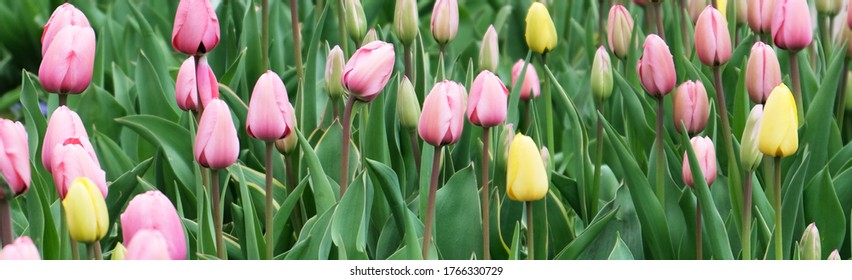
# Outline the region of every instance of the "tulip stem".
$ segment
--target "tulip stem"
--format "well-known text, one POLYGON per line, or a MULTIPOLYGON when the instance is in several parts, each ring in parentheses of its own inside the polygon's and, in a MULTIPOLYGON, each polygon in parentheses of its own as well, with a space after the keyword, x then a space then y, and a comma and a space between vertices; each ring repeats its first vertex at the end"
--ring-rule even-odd
MULTIPOLYGON (((837 94, 835 103, 835 111, 839 129, 842 131, 844 129, 845 113, 846 94, 846 90, 848 79, 848 71, 849 61, 848 59, 844 59, 843 65, 841 70, 841 74, 839 87, 836 94, 837 94)), ((847 47, 852 48, 852 45, 847 47)))
POLYGON ((348 179, 349 148, 351 124, 350 122, 352 109, 356 100, 355 95, 350 95, 347 100, 344 109, 343 124, 342 122, 343 130, 342 139, 341 143, 342 147, 341 162, 340 170, 341 170, 339 181, 340 181, 340 186, 339 196, 342 198, 345 193, 347 187, 348 179))
POLYGON ((534 249, 533 220, 532 201, 525 201, 526 216, 527 228, 527 246, 528 260, 535 260, 534 253, 534 249))
POLYGON ((798 58, 798 51, 788 51, 789 56, 790 66, 790 72, 793 88, 793 93, 795 100, 797 108, 798 116, 799 123, 802 124, 803 116, 805 109, 803 106, 801 93, 800 72, 800 68, 798 58))
POLYGON ((336 1, 338 20, 338 30, 340 38, 340 45, 345 56, 349 54, 348 51, 348 44, 347 37, 348 39, 347 32, 345 22, 345 14, 343 0, 338 0, 336 1))
MULTIPOLYGON (((421 161, 421 151, 419 147, 418 137, 416 129, 410 129, 409 132, 409 139, 415 164, 416 170, 420 171, 421 161)), ((416 172, 414 176, 418 176, 418 172, 417 174, 416 172)))
POLYGON ((657 197, 661 204, 665 207, 665 178, 664 180, 666 165, 664 147, 664 141, 663 139, 665 132, 663 124, 664 110, 664 105, 663 98, 659 97, 657 100, 657 107, 656 136, 656 177, 657 197))
POLYGON ((332 102, 333 119, 335 119, 339 120, 340 118, 339 106, 340 100, 339 98, 334 98, 330 101, 332 102))
MULTIPOLYGON (((545 114, 547 138, 547 147, 550 149, 555 149, 555 144, 553 126, 553 108, 551 86, 550 82, 551 82, 549 75, 544 75, 544 98, 546 114, 545 114)), ((541 57, 542 68, 546 68, 547 62, 547 55, 545 52, 541 57)))
POLYGON ((744 197, 745 195, 743 213, 742 230, 742 234, 741 239, 743 251, 742 260, 751 260, 751 228, 752 194, 752 172, 746 172, 744 180, 744 197))
POLYGON ((781 157, 776 156, 774 159, 774 174, 775 180, 774 191, 775 201, 774 199, 775 217, 775 252, 776 260, 782 260, 783 256, 782 251, 783 236, 782 235, 782 220, 781 197, 781 187, 782 183, 781 178, 781 157))
POLYGON ((604 25, 604 21, 606 16, 605 11, 606 0, 598 0, 598 36, 599 34, 598 40, 603 43, 606 37, 606 28, 604 25))
POLYGON ((266 239, 266 256, 270 261, 274 255, 273 235, 274 231, 273 216, 273 202, 274 204, 272 183, 273 175, 273 167, 272 154, 275 142, 269 141, 266 144, 266 148, 265 152, 266 160, 265 164, 266 166, 265 194, 266 198, 265 205, 266 239))
POLYGON ((67 94, 59 93, 58 96, 58 106, 67 106, 67 100, 68 96, 67 94))
POLYGON ((93 260, 95 259, 94 252, 95 251, 93 245, 93 243, 89 243, 88 245, 87 243, 87 256, 88 260, 93 260))
POLYGON ((702 260, 703 256, 702 236, 702 219, 700 201, 696 201, 696 215, 695 219, 696 225, 696 260, 702 260))
MULTIPOLYGON (((291 14, 291 23, 293 36, 294 52, 295 59, 296 69, 297 74, 301 83, 304 78, 301 49, 301 31, 299 25, 299 19, 298 0, 290 0, 291 14)), ((342 32, 342 38, 345 40, 341 42, 344 46, 344 53, 346 52, 345 41, 346 36, 345 32, 345 28, 341 28, 340 32, 342 32)), ((343 18, 342 5, 341 1, 340 8, 341 6, 340 18, 343 18)), ((344 27, 343 23, 341 23, 341 27, 344 27)))
POLYGON ((689 32, 687 26, 688 26, 686 17, 685 6, 685 0, 678 0, 678 7, 679 13, 680 27, 684 50, 687 50, 687 57, 691 52, 692 48, 691 43, 689 36, 689 32))
POLYGON ((14 239, 14 235, 12 226, 11 211, 9 200, 2 198, 0 201, 0 238, 3 246, 13 243, 14 239))
MULTIPOLYGON (((265 69, 270 70, 269 51, 269 0, 262 0, 261 9, 262 16, 261 23, 261 58, 264 68, 265 69)), ((294 34, 295 32, 295 26, 294 28, 294 34)))
POLYGON ((596 104, 598 113, 597 118, 596 136, 595 159, 595 169, 593 179, 592 191, 589 200, 590 200, 589 209, 586 209, 586 222, 590 221, 597 213, 598 196, 600 187, 601 172, 603 148, 604 144, 603 133, 603 117, 604 109, 602 101, 597 101, 596 104))
POLYGON ((664 40, 666 39, 664 31, 664 26, 662 16, 662 3, 650 3, 651 6, 652 16, 655 20, 658 33, 659 36, 664 40))
POLYGON ((522 130, 525 135, 528 135, 531 127, 531 120, 530 115, 531 117, 530 107, 531 99, 529 100, 523 100, 524 116, 524 121, 522 130))
MULTIPOLYGON (((284 157, 285 169, 287 181, 291 193, 296 188, 298 183, 294 169, 295 164, 294 157, 284 157)), ((292 214, 293 216, 293 222, 296 232, 301 232, 302 225, 306 219, 302 216, 303 206, 301 201, 297 201, 297 203, 292 214)))
POLYGON ((404 44, 404 51, 403 49, 404 54, 405 74, 405 76, 409 78, 412 82, 413 84, 415 81, 412 72, 413 65, 412 64, 411 46, 406 44, 404 44))
POLYGON ((486 260, 490 260, 490 231, 489 198, 490 193, 489 190, 489 149, 490 127, 484 127, 482 137, 483 148, 482 149, 482 195, 481 193, 482 221, 483 247, 483 258, 486 260))
MULTIPOLYGON (((721 126, 727 155, 728 165, 733 164, 738 167, 739 166, 738 159, 734 152, 731 128, 727 111, 725 94, 723 87, 722 75, 720 66, 716 66, 713 68, 714 78, 715 95, 714 100, 717 108, 717 112, 721 121, 721 126)), ((737 172, 731 172, 729 182, 740 182, 739 173, 737 172)), ((732 191, 736 190, 736 186, 729 185, 732 191)), ((739 170, 738 168, 732 170, 739 170)))
POLYGON ((223 237, 222 224, 223 223, 220 211, 220 196, 219 181, 218 170, 214 169, 210 169, 211 173, 211 200, 214 225, 217 254, 218 258, 222 260, 226 260, 225 250, 225 246, 223 237))
POLYGON ((432 226, 434 218, 434 210, 435 198, 437 190, 440 170, 440 165, 443 147, 439 146, 434 148, 434 154, 432 164, 432 168, 429 194, 427 204, 427 209, 424 227, 422 250, 422 259, 428 260, 429 250, 429 246, 432 234, 432 226))
POLYGON ((94 259, 97 260, 103 260, 102 252, 100 244, 100 241, 96 241, 88 245, 92 247, 92 251, 94 254, 94 259))

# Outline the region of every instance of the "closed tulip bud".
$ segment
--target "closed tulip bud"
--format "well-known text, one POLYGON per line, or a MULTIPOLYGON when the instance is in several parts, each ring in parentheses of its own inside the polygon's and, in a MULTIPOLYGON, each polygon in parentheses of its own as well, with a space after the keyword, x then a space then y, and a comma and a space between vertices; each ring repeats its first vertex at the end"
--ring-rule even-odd
POLYGON ((426 142, 437 147, 456 143, 461 137, 464 122, 466 91, 463 85, 452 81, 445 80, 436 84, 424 100, 422 115, 418 123, 418 128, 419 136, 426 142))
POLYGON ((382 41, 375 41, 365 45, 356 51, 345 65, 341 79, 344 88, 357 99, 363 102, 370 102, 383 90, 387 83, 394 68, 395 58, 394 49, 393 45, 382 41))
POLYGON ((290 103, 284 83, 276 73, 268 70, 257 81, 253 90, 246 119, 246 128, 248 135, 254 138, 266 141, 272 141, 283 138, 293 132, 294 122, 292 118, 294 109, 290 103))
MULTIPOLYGON (((520 95, 520 100, 526 101, 538 97, 540 94, 540 80, 534 67, 531 63, 527 65, 525 74, 522 80, 520 95)), ((522 59, 515 63, 512 69, 512 87, 515 87, 517 82, 524 67, 525 61, 522 59)))
POLYGON ((528 47, 534 52, 542 54, 546 53, 552 50, 556 47, 558 38, 555 26, 547 9, 542 3, 534 2, 529 8, 526 18, 526 27, 525 36, 528 47))
POLYGON ((326 90, 331 98, 334 99, 341 97, 344 93, 343 86, 341 82, 341 78, 345 61, 345 57, 340 47, 336 45, 328 54, 326 62, 325 75, 326 90))
POLYGON ((361 44, 362 46, 378 40, 378 36, 375 29, 371 28, 364 37, 362 42, 361 44))
POLYGON ((397 0, 396 3, 394 17, 394 27, 397 36, 404 46, 410 46, 413 44, 419 33, 419 18, 416 0, 397 0))
POLYGON ((298 135, 295 133, 291 133, 283 138, 275 141, 275 147, 281 154, 286 156, 292 154, 295 150, 299 143, 298 140, 298 135))
POLYGON ((60 106, 55 110, 51 116, 44 136, 44 140, 42 146, 42 153, 41 157, 43 165, 48 172, 52 172, 53 153, 54 147, 65 142, 68 138, 76 138, 85 150, 91 159, 95 164, 99 165, 99 161, 89 140, 86 129, 77 113, 64 106, 60 106))
POLYGON ((42 55, 43 57, 54 38, 58 33, 61 30, 65 27, 69 26, 90 27, 90 24, 86 16, 81 11, 71 4, 66 2, 55 9, 44 27, 41 39, 42 47, 42 55))
POLYGON ((357 42, 363 39, 367 31, 367 26, 366 17, 360 0, 345 0, 344 3, 346 30, 352 40, 357 42))
POLYGON ((832 17, 838 14, 843 4, 843 0, 816 0, 816 9, 818 13, 827 15, 832 17))
POLYGON ((67 26, 56 34, 44 55, 39 70, 39 80, 45 90, 52 93, 69 94, 79 94, 86 90, 92 80, 95 58, 95 50, 96 44, 94 31, 91 27, 67 26))
POLYGON ((194 152, 195 158, 201 166, 213 169, 224 169, 231 165, 236 161, 239 151, 239 141, 237 134, 228 105, 223 101, 219 99, 214 99, 204 111, 200 120, 194 144, 194 152))
POLYGON ((30 237, 26 236, 21 236, 16 239, 10 244, 4 245, 0 251, 0 260, 41 260, 38 249, 36 247, 33 243, 30 237))
MULTIPOLYGON (((717 165, 714 145, 712 141, 709 137, 705 137, 695 136, 690 141, 700 167, 703 177, 708 186, 713 184, 717 175, 717 165)), ((684 183, 691 187, 695 187, 693 176, 689 162, 687 153, 685 151, 684 156, 682 172, 682 176, 684 183)))
POLYGON ((209 0, 181 0, 178 6, 174 22, 172 34, 172 46, 178 51, 185 54, 190 55, 202 54, 210 51, 218 45, 220 38, 219 22, 216 14, 209 0))
POLYGON ((176 77, 175 94, 178 107, 185 111, 196 111, 198 108, 198 87, 196 81, 196 76, 195 57, 188 57, 182 64, 176 77))
POLYGON ((735 0, 736 4, 737 12, 736 18, 737 24, 743 24, 747 23, 748 19, 748 1, 750 0, 735 0))
POLYGON ((445 45, 456 37, 458 30, 459 19, 458 10, 458 0, 437 0, 434 5, 431 20, 431 31, 434 39, 441 45, 445 45))
POLYGON ((498 35, 495 28, 491 24, 485 34, 482 40, 482 43, 479 54, 479 67, 484 70, 488 70, 495 73, 499 63, 499 56, 498 35))
POLYGON ((630 45, 634 25, 634 21, 628 10, 623 5, 613 5, 609 12, 607 24, 607 31, 609 48, 618 58, 625 59, 632 46, 630 45))
POLYGON ((742 135, 740 150, 740 159, 745 170, 750 172, 755 170, 760 164, 763 156, 758 147, 760 127, 763 114, 763 105, 759 104, 753 107, 750 112, 742 135))
POLYGON ((852 5, 847 5, 847 25, 849 29, 852 29, 852 5))
POLYGON ((515 134, 515 131, 512 123, 508 123, 503 126, 503 129, 500 135, 500 146, 503 150, 497 155, 498 165, 504 168, 508 167, 507 166, 508 159, 510 147, 515 134))
POLYGON ((421 113, 419 101, 415 93, 414 87, 408 78, 409 77, 403 77, 398 88, 397 102, 396 106, 400 124, 403 128, 410 129, 417 128, 421 113))
POLYGON ((93 182, 85 177, 79 177, 71 184, 65 197, 62 201, 67 219, 68 230, 72 239, 79 242, 88 243, 96 242, 105 236, 108 230, 109 224, 108 211, 105 203, 104 196, 93 182))
POLYGON ((540 151, 540 155, 546 171, 546 175, 551 173, 553 169, 553 165, 549 150, 545 147, 543 146, 540 151))
POLYGON ((659 36, 652 34, 647 37, 643 45, 644 51, 642 57, 638 60, 637 67, 637 71, 641 82, 648 94, 656 98, 660 98, 672 91, 675 87, 676 79, 673 58, 668 46, 659 36))
POLYGON ((806 228, 802 236, 801 240, 799 244, 799 250, 800 260, 821 260, 821 248, 820 235, 815 223, 810 223, 806 228))
POLYGON ((127 249, 123 245, 121 242, 118 242, 112 252, 110 260, 125 260, 127 252, 127 249))
POLYGON ((813 38, 811 21, 809 9, 806 0, 777 0, 775 4, 772 20, 772 39, 775 45, 782 49, 793 51, 797 51, 805 48, 811 43, 813 38))
POLYGON ((133 243, 138 233, 144 230, 155 230, 161 233, 166 242, 170 259, 186 259, 186 243, 183 229, 180 218, 174 206, 168 198, 159 191, 148 191, 134 197, 128 204, 124 212, 120 218, 123 236, 123 240, 129 244, 133 243))
POLYGON ((841 258, 838 250, 836 249, 832 251, 828 257, 827 260, 841 260, 841 258))
POLYGON ((775 52, 772 47, 761 42, 756 42, 751 50, 746 69, 746 84, 749 96, 752 101, 758 104, 764 104, 774 88, 782 83, 780 66, 775 52))
POLYGON ((696 24, 694 35, 696 52, 701 62, 708 66, 717 66, 725 63, 730 59, 732 46, 729 32, 727 22, 723 15, 717 10, 711 6, 707 6, 701 14, 696 24))
POLYGON ((20 122, 15 122, 4 119, 0 119, 0 174, 3 176, 0 179, 0 199, 9 199, 24 193, 29 187, 31 181, 30 158, 28 144, 28 137, 24 127, 20 122), (9 188, 7 193, 5 187, 9 188), (1 181, 5 178, 5 182, 1 181))
POLYGON ((476 78, 471 87, 467 108, 467 116, 471 123, 478 126, 487 127, 495 126, 505 121, 507 115, 508 91, 501 79, 488 70, 483 70, 476 78))
POLYGON ((126 258, 126 260, 171 260, 169 253, 167 241, 161 232, 157 230, 146 229, 138 232, 133 241, 128 243, 126 258))
POLYGON ((749 27, 756 33, 766 33, 771 32, 773 12, 776 0, 748 0, 748 19, 749 27))
POLYGON ((705 88, 701 81, 687 81, 678 87, 674 97, 673 107, 674 111, 673 116, 675 128, 678 132, 682 132, 682 125, 686 125, 686 129, 689 134, 697 134, 705 129, 709 116, 709 105, 708 96, 705 88))
POLYGON ((540 152, 536 144, 531 138, 520 133, 517 133, 511 143, 509 150, 507 173, 507 182, 506 191, 508 196, 511 200, 522 201, 534 201, 542 199, 547 194, 548 188, 548 175, 540 152))
POLYGON ((687 9, 689 15, 692 22, 695 23, 697 22, 699 17, 704 10, 711 2, 707 0, 688 0, 687 9))
POLYGON ((798 124, 797 109, 795 101, 791 92, 786 85, 782 84, 773 90, 764 106, 764 112, 760 127, 758 145, 761 152, 769 156, 780 157, 785 157, 794 154, 798 148, 798 124))
POLYGON ((198 62, 196 69, 198 92, 200 97, 201 105, 206 108, 211 100, 219 98, 219 88, 217 79, 211 67, 207 61, 207 57, 203 56, 198 62))
POLYGON ((68 138, 62 143, 58 144, 53 148, 52 167, 55 185, 60 198, 64 198, 71 184, 79 177, 86 177, 96 184, 96 185, 105 198, 108 191, 106 183, 105 173, 97 162, 92 159, 79 139, 75 138, 68 138))
POLYGON ((591 86, 592 92, 596 99, 603 102, 611 96, 613 88, 613 72, 610 58, 604 47, 600 46, 596 53, 593 61, 591 77, 591 86))

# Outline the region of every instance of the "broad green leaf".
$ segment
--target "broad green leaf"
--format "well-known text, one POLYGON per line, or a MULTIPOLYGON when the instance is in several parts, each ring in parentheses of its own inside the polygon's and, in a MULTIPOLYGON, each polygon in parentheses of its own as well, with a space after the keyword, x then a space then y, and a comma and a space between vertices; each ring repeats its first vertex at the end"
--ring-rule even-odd
POLYGON ((616 236, 616 241, 614 246, 607 260, 634 260, 633 256, 629 248, 623 241, 620 236, 616 236))
POLYGON ((473 253, 478 256, 482 256, 482 245, 481 216, 479 198, 473 166, 469 166, 454 174, 446 184, 438 190, 435 200, 435 243, 444 259, 456 260, 469 259, 473 253))
POLYGON ((187 186, 195 186, 195 181, 193 169, 195 164, 192 153, 193 149, 192 141, 193 137, 186 129, 174 123, 160 117, 149 115, 134 115, 116 119, 117 122, 131 129, 151 143, 157 145, 162 149, 174 172, 181 183, 187 186))
POLYGON ((846 235, 846 223, 845 212, 841 206, 828 172, 823 170, 816 175, 804 189, 805 224, 809 224, 814 221, 820 230, 820 238, 823 258, 825 258, 830 254, 832 250, 841 248, 844 239, 846 235))

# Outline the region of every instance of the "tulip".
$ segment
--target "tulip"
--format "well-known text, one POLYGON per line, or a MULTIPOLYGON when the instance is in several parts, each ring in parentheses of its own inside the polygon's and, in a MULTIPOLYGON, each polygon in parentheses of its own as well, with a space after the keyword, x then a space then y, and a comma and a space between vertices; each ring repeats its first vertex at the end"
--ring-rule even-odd
POLYGON ((542 3, 534 2, 529 8, 526 18, 526 27, 525 36, 528 47, 534 52, 542 54, 549 52, 555 48, 558 40, 556 30, 553 22, 547 9, 542 3))
POLYGON ((815 223, 810 223, 806 228, 799 243, 799 248, 800 260, 821 260, 821 248, 820 235, 815 223))
POLYGON ((717 0, 717 8, 720 12, 722 14, 723 18, 727 18, 727 0, 717 0))
POLYGON ((673 58, 666 43, 659 36, 652 34, 647 37, 643 46, 644 50, 642 57, 638 60, 637 67, 637 71, 642 85, 649 94, 656 98, 660 98, 667 94, 674 89, 676 81, 676 74, 675 72, 673 58))
POLYGON ((294 123, 292 111, 294 110, 289 101, 285 86, 283 82, 275 72, 268 70, 257 81, 253 90, 248 110, 246 129, 249 136, 266 141, 271 141, 283 138, 288 135, 293 131, 294 123))
POLYGON ((106 181, 105 173, 97 162, 93 161, 85 148, 77 138, 70 138, 65 141, 54 146, 51 166, 53 171, 53 176, 59 198, 64 198, 69 189, 76 179, 81 177, 85 177, 96 185, 104 198, 107 196, 108 191, 106 181))
POLYGON ((748 19, 748 1, 750 0, 735 0, 736 7, 736 11, 737 15, 736 16, 736 20, 737 24, 742 24, 747 23, 748 19))
POLYGON ((112 252, 110 260, 123 260, 126 258, 127 250, 123 245, 121 242, 118 242, 112 252))
POLYGON ((67 26, 56 34, 44 55, 39 70, 39 80, 45 90, 52 93, 69 94, 78 94, 86 90, 92 80, 95 58, 95 33, 91 27, 67 26))
POLYGON ((742 134, 740 156, 741 161, 745 170, 751 172, 755 170, 759 165, 763 156, 758 147, 759 135, 763 113, 763 105, 759 104, 751 109, 742 134))
POLYGON ((709 66, 715 66, 724 64, 731 58, 731 40, 726 20, 720 11, 708 5, 701 14, 696 24, 694 36, 696 52, 701 62, 709 66))
POLYGON ((767 99, 774 88, 782 83, 780 66, 776 55, 772 47, 761 42, 756 42, 752 48, 746 69, 746 84, 749 96, 752 101, 759 104, 763 104, 767 99))
POLYGON ((0 260, 41 260, 38 250, 29 236, 22 236, 17 238, 14 242, 3 247, 0 251, 0 260))
POLYGON ((147 229, 139 231, 132 242, 128 243, 128 246, 126 256, 126 260, 171 260, 168 243, 160 231, 147 229))
POLYGON ((437 0, 434 5, 431 20, 431 30, 433 37, 442 47, 457 36, 459 20, 458 9, 458 0, 437 0))
POLYGON ((367 29, 366 17, 360 0, 344 0, 344 9, 346 14, 345 19, 345 24, 347 32, 353 41, 357 42, 363 39, 367 29))
POLYGON ((92 181, 85 177, 79 177, 70 185, 67 195, 61 200, 66 213, 68 230, 73 240, 86 243, 92 243, 97 241, 104 237, 108 230, 109 224, 108 212, 104 198, 104 196, 98 188, 92 181))
POLYGON ((838 250, 836 249, 832 251, 828 257, 827 260, 841 260, 841 258, 838 250))
POLYGON ((424 101, 422 114, 418 124, 418 128, 419 136, 426 142, 437 147, 455 143, 460 139, 462 133, 464 117, 466 91, 463 85, 455 82, 446 80, 435 85, 426 97, 424 101))
POLYGON ((693 23, 697 22, 700 15, 704 10, 710 4, 708 0, 687 0, 688 3, 687 8, 690 18, 693 23))
POLYGON ((472 84, 469 99, 467 106, 467 116, 471 123, 478 126, 487 127, 495 126, 505 121, 507 113, 507 102, 508 90, 499 78, 491 72, 487 70, 483 70, 476 78, 472 84))
POLYGON ((400 123, 403 128, 410 129, 416 128, 420 119, 421 111, 420 105, 416 95, 414 87, 408 78, 404 76, 399 86, 397 100, 397 111, 400 123))
POLYGON ((406 46, 410 46, 413 44, 419 33, 419 18, 416 0, 397 0, 396 3, 394 17, 394 26, 398 39, 406 46))
POLYGON ((99 166, 99 161, 90 142, 85 128, 78 114, 71 110, 65 106, 60 106, 52 114, 45 133, 42 148, 42 153, 41 157, 43 165, 47 171, 52 173, 53 150, 56 145, 64 143, 68 138, 76 138, 85 150, 94 163, 99 166))
POLYGON ((374 41, 364 46, 357 50, 345 65, 341 79, 344 88, 357 99, 363 102, 371 102, 385 86, 389 79, 394 67, 395 57, 393 45, 382 41, 374 41))
POLYGON ((653 0, 633 0, 633 3, 640 6, 643 6, 651 2, 653 0))
POLYGON ((513 200, 520 201, 533 201, 542 199, 546 195, 548 188, 548 176, 539 150, 532 138, 519 133, 514 136, 509 149, 507 173, 507 185, 506 189, 508 197, 513 200))
POLYGON ((133 243, 140 232, 147 230, 154 230, 159 231, 166 242, 170 259, 178 260, 186 258, 186 243, 183 229, 180 218, 175 208, 169 199, 159 191, 148 191, 134 197, 128 204, 124 212, 120 217, 123 236, 123 240, 129 244, 133 243))
POLYGON ((325 77, 326 89, 330 97, 334 99, 341 97, 344 94, 341 79, 342 74, 345 63, 345 57, 341 49, 337 44, 328 54, 326 62, 325 77))
POLYGON ((179 52, 189 55, 203 54, 212 50, 218 45, 220 38, 219 22, 216 14, 209 0, 181 0, 178 6, 175 18, 172 35, 172 46, 179 52))
POLYGON ((366 45, 374 41, 376 41, 378 40, 378 36, 375 29, 371 28, 366 34, 363 38, 361 45, 366 45))
POLYGON ((225 102, 219 99, 213 99, 204 111, 200 120, 194 146, 194 155, 199 164, 205 167, 213 169, 224 169, 231 165, 236 161, 239 151, 239 142, 229 107, 225 102))
MULTIPOLYGON (((691 139, 691 144, 694 151, 705 181, 709 187, 713 184, 717 175, 717 167, 715 149, 712 140, 708 137, 704 137, 696 136, 691 139)), ((682 176, 685 184, 691 187, 695 187, 693 176, 687 155, 685 152, 683 161, 682 176)))
MULTIPOLYGON (((520 100, 527 101, 540 95, 540 80, 534 67, 530 63, 526 68, 526 72, 521 85, 520 100)), ((515 87, 517 81, 524 67, 525 61, 522 59, 515 63, 512 69, 512 86, 515 87)))
POLYGON ((674 111, 673 117, 675 127, 678 132, 682 132, 682 124, 686 126, 688 134, 697 134, 705 129, 709 116, 709 105, 708 96, 704 86, 699 79, 698 81, 688 81, 679 86, 674 97, 673 107, 674 111))
POLYGON ((500 144, 501 150, 498 154, 496 158, 497 158, 498 166, 505 168, 507 167, 510 147, 515 135, 515 131, 512 122, 504 125, 503 129, 500 135, 500 144))
POLYGON ((609 12, 607 29, 609 49, 619 58, 625 59, 632 46, 630 44, 633 31, 634 21, 628 10, 623 5, 613 5, 609 12))
POLYGON ((54 38, 58 33, 59 31, 68 26, 89 27, 91 26, 86 16, 72 4, 66 2, 55 9, 48 20, 44 27, 41 39, 42 47, 42 55, 43 57, 54 38))
POLYGON ((199 96, 202 106, 203 107, 207 107, 210 101, 219 97, 219 88, 217 79, 212 69, 208 63, 206 56, 202 56, 198 61, 198 64, 196 70, 196 76, 199 96))
POLYGON ((176 77, 175 92, 178 107, 185 111, 193 111, 197 110, 198 102, 198 87, 196 81, 196 76, 195 57, 188 57, 182 64, 176 77))
POLYGON ((797 51, 803 49, 809 45, 813 38, 809 9, 806 0, 777 0, 773 12, 771 29, 773 43, 779 48, 792 51, 797 51))
POLYGON ((5 179, 5 182, 0 182, 0 186, 5 186, 0 191, 0 200, 5 199, 9 199, 24 193, 29 187, 31 179, 30 158, 28 144, 28 137, 24 127, 20 122, 15 122, 4 119, 0 119, 0 173, 2 176, 1 180, 5 179), (11 197, 7 197, 5 187, 9 188, 11 197))
POLYGON ((764 107, 764 114, 761 122, 758 143, 759 148, 761 152, 767 155, 777 157, 785 157, 794 154, 798 148, 798 126, 797 109, 795 101, 789 88, 785 85, 781 84, 774 89, 770 95, 764 107))
POLYGON ((816 9, 820 14, 824 14, 828 16, 832 17, 838 14, 843 4, 843 0, 816 0, 816 9))
POLYGON ((756 33, 766 33, 771 32, 773 12, 776 0, 748 0, 748 20, 750 28, 756 33))
POLYGON ((852 29, 852 5, 847 5, 847 25, 849 29, 852 29))
POLYGON ((491 24, 485 34, 482 40, 482 43, 479 54, 479 67, 484 70, 495 72, 498 66, 499 62, 499 56, 498 35, 495 28, 491 24))
MULTIPOLYGON (((283 138, 275 141, 275 146, 278 151, 283 155, 290 155, 295 149, 298 145, 298 135, 295 133, 291 133, 283 138)), ((292 117, 295 124, 296 123, 295 118, 295 113, 294 112, 292 117)))
POLYGON ((592 92, 596 99, 602 101, 606 100, 611 96, 613 88, 613 72, 610 58, 604 47, 600 46, 596 52, 592 67, 591 80, 591 86, 592 92))

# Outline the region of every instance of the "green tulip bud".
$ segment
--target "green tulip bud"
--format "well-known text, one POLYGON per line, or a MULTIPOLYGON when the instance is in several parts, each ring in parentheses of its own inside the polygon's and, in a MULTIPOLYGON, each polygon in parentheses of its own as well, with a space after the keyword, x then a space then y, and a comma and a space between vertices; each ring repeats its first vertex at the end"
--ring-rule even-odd
POLYGON ((361 40, 364 36, 367 31, 367 26, 365 14, 362 6, 360 0, 345 0, 345 8, 344 6, 345 14, 346 30, 352 40, 357 42, 361 40))
POLYGON ((326 62, 325 77, 326 89, 329 95, 333 99, 337 99, 343 95, 344 91, 341 80, 342 73, 345 63, 344 54, 339 46, 335 46, 328 54, 326 62))
POLYGON ((499 152, 497 157, 498 165, 502 167, 502 168, 506 168, 507 166, 510 144, 512 143, 515 133, 513 124, 509 123, 504 126, 502 132, 500 135, 500 148, 503 150, 499 152))
POLYGON ((596 99, 603 102, 611 96, 613 88, 613 76, 611 62, 609 55, 604 47, 602 45, 596 52, 592 67, 591 80, 591 84, 592 92, 596 99))
POLYGON ((111 256, 110 260, 124 260, 127 252, 127 249, 123 246, 121 242, 118 242, 115 247, 111 254, 111 256))
POLYGON ((740 157, 743 167, 747 171, 754 171, 760 164, 763 156, 758 147, 758 143, 761 121, 763 114, 763 105, 758 104, 752 108, 748 117, 742 136, 741 142, 740 157))
POLYGON ((492 72, 496 72, 498 66, 499 60, 499 56, 498 35, 495 28, 491 25, 487 30, 483 38, 479 54, 479 65, 480 69, 484 70, 488 70, 492 72))
POLYGON ((840 256, 839 251, 836 249, 832 251, 828 257, 827 260, 842 260, 840 256))
POLYGON ((844 1, 840 0, 816 0, 816 8, 819 14, 824 14, 830 16, 834 16, 838 14, 844 1))
POLYGON ((802 236, 802 238, 799 244, 800 248, 799 252, 801 260, 821 260, 821 246, 819 232, 817 228, 815 223, 811 223, 805 230, 802 236))
POLYGON ((416 0, 397 0, 394 15, 394 24, 396 35, 404 46, 412 46, 419 33, 419 19, 416 0))
POLYGON ((371 28, 363 38, 361 45, 362 46, 366 45, 371 42, 379 40, 377 35, 376 30, 371 28))
POLYGON ((415 93, 415 89, 407 76, 403 78, 398 87, 397 104, 397 112, 401 126, 407 129, 417 129, 421 111, 419 102, 415 93))

